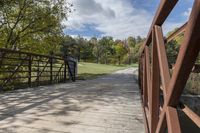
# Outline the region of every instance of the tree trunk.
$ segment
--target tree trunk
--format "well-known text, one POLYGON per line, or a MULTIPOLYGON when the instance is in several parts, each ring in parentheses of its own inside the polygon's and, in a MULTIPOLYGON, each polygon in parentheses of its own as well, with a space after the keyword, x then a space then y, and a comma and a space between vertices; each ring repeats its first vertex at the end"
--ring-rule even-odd
POLYGON ((80 62, 80 47, 78 50, 78 62, 80 62))
POLYGON ((131 65, 131 58, 129 53, 129 65, 131 65))
POLYGON ((118 60, 118 64, 121 65, 121 59, 119 55, 118 60))
POLYGON ((99 64, 99 57, 96 58, 96 63, 99 64))
POLYGON ((107 52, 105 55, 105 64, 107 64, 107 52))

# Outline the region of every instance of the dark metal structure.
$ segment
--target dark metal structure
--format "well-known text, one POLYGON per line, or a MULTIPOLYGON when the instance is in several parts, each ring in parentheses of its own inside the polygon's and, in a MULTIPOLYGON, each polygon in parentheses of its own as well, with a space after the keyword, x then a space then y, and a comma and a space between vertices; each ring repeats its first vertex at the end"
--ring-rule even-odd
POLYGON ((167 132, 172 133, 181 133, 180 122, 177 109, 183 111, 200 129, 200 117, 186 105, 180 101, 180 97, 185 87, 187 81, 190 74, 192 70, 199 67, 195 67, 195 61, 199 53, 200 49, 200 0, 195 0, 190 17, 187 23, 186 23, 170 36, 168 38, 164 38, 162 30, 162 26, 168 16, 176 5, 179 0, 161 0, 160 4, 155 16, 148 35, 146 40, 144 44, 140 49, 139 72, 139 83, 141 90, 143 107, 144 109, 145 122, 146 132, 151 133, 163 133, 167 132), (184 33, 184 39, 181 45, 174 67, 170 70, 166 53, 165 44, 173 39, 181 33, 184 33))
POLYGON ((3 90, 10 90, 19 88, 32 87, 43 85, 59 83, 63 82, 67 82, 69 80, 75 81, 76 79, 77 62, 75 59, 67 57, 62 57, 46 55, 37 54, 25 52, 16 51, 7 49, 0 48, 0 89, 3 90))

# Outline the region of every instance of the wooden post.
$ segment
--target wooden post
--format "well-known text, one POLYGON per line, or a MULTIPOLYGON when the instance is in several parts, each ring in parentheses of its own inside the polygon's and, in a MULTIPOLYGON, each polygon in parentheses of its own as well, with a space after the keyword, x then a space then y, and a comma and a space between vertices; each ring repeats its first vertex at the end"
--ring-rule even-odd
POLYGON ((74 81, 76 81, 76 62, 74 62, 74 81))
POLYGON ((67 80, 67 66, 66 59, 64 59, 64 82, 68 81, 67 80))
POLYGON ((39 85, 39 81, 40 77, 39 78, 40 66, 40 57, 38 56, 39 57, 37 63, 37 87, 39 85))
POLYGON ((30 88, 32 85, 31 80, 32 74, 31 76, 32 70, 32 57, 30 53, 29 58, 28 71, 28 84, 30 88))
POLYGON ((52 85, 53 81, 53 60, 52 56, 49 58, 50 62, 50 82, 52 85))
POLYGON ((152 42, 153 40, 152 46, 153 44, 152 49, 152 73, 151 77, 152 77, 151 83, 150 96, 150 101, 149 99, 150 107, 149 106, 150 113, 150 131, 151 133, 155 133, 156 131, 157 126, 159 118, 159 97, 160 81, 160 75, 159 68, 158 57, 156 45, 156 38, 154 29, 153 28, 152 37, 152 42))

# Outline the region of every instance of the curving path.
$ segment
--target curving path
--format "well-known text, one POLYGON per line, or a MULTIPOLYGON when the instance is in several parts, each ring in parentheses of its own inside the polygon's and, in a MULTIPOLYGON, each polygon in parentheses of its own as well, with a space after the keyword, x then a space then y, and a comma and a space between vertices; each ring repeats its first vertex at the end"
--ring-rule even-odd
POLYGON ((135 80, 136 76, 133 74, 136 69, 127 69, 118 71, 110 75, 100 77, 96 79, 92 80, 78 81, 74 83, 69 83, 50 86, 18 90, 11 93, 0 94, 0 132, 5 133, 144 133, 142 110, 140 102, 140 96, 138 86, 135 80))

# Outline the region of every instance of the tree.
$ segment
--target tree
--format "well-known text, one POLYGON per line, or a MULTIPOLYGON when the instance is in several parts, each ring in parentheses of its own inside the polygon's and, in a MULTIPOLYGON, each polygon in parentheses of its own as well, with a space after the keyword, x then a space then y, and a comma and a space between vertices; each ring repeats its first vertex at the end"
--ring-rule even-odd
POLYGON ((170 65, 175 64, 177 56, 178 56, 178 54, 180 46, 177 42, 176 40, 174 40, 170 41, 166 46, 166 50, 168 59, 170 65))
POLYGON ((79 35, 76 39, 77 45, 77 50, 78 54, 77 57, 79 62, 81 58, 81 53, 83 53, 82 50, 83 52, 85 42, 84 38, 83 38, 80 36, 79 35))
POLYGON ((111 55, 112 50, 112 46, 114 43, 113 38, 111 37, 104 37, 100 39, 99 42, 99 43, 102 47, 102 51, 103 55, 101 57, 103 58, 104 62, 104 64, 107 64, 108 62, 108 56, 111 55))
POLYGON ((128 47, 128 60, 129 66, 132 62, 131 57, 132 57, 133 51, 136 46, 136 42, 137 43, 135 38, 133 37, 128 37, 127 41, 128 47))
POLYGON ((137 44, 141 43, 143 40, 140 36, 137 36, 136 41, 137 44))
POLYGON ((99 61, 102 55, 103 49, 103 48, 98 41, 96 37, 92 37, 90 40, 90 43, 94 44, 93 45, 93 51, 92 49, 93 53, 93 54, 96 60, 96 63, 99 63, 99 61))
POLYGON ((133 37, 128 37, 127 42, 129 47, 135 47, 136 43, 136 39, 133 37))
POLYGON ((64 56, 69 56, 76 57, 77 53, 77 43, 75 39, 70 36, 66 36, 63 38, 61 50, 64 56))
POLYGON ((134 48, 132 49, 131 53, 130 57, 131 55, 131 59, 133 63, 137 63, 138 62, 139 54, 139 50, 143 43, 143 42, 138 43, 140 44, 136 44, 134 48))
POLYGON ((0 44, 2 47, 16 49, 25 49, 26 51, 33 50, 37 50, 44 46, 50 42, 43 41, 49 39, 56 42, 51 42, 52 48, 50 49, 57 47, 53 45, 58 45, 58 41, 62 35, 63 31, 61 30, 64 28, 61 22, 66 19, 71 10, 72 5, 64 0, 4 0, 0 4, 0 34, 2 35, 0 40, 0 44))
POLYGON ((115 45, 116 56, 118 60, 118 63, 120 66, 121 62, 122 57, 126 55, 127 54, 127 50, 124 46, 122 42, 118 42, 117 45, 115 45))
POLYGON ((82 47, 83 49, 81 51, 81 59, 84 61, 93 61, 94 57, 93 54, 92 50, 93 52, 93 44, 89 41, 85 39, 84 44, 82 47))

